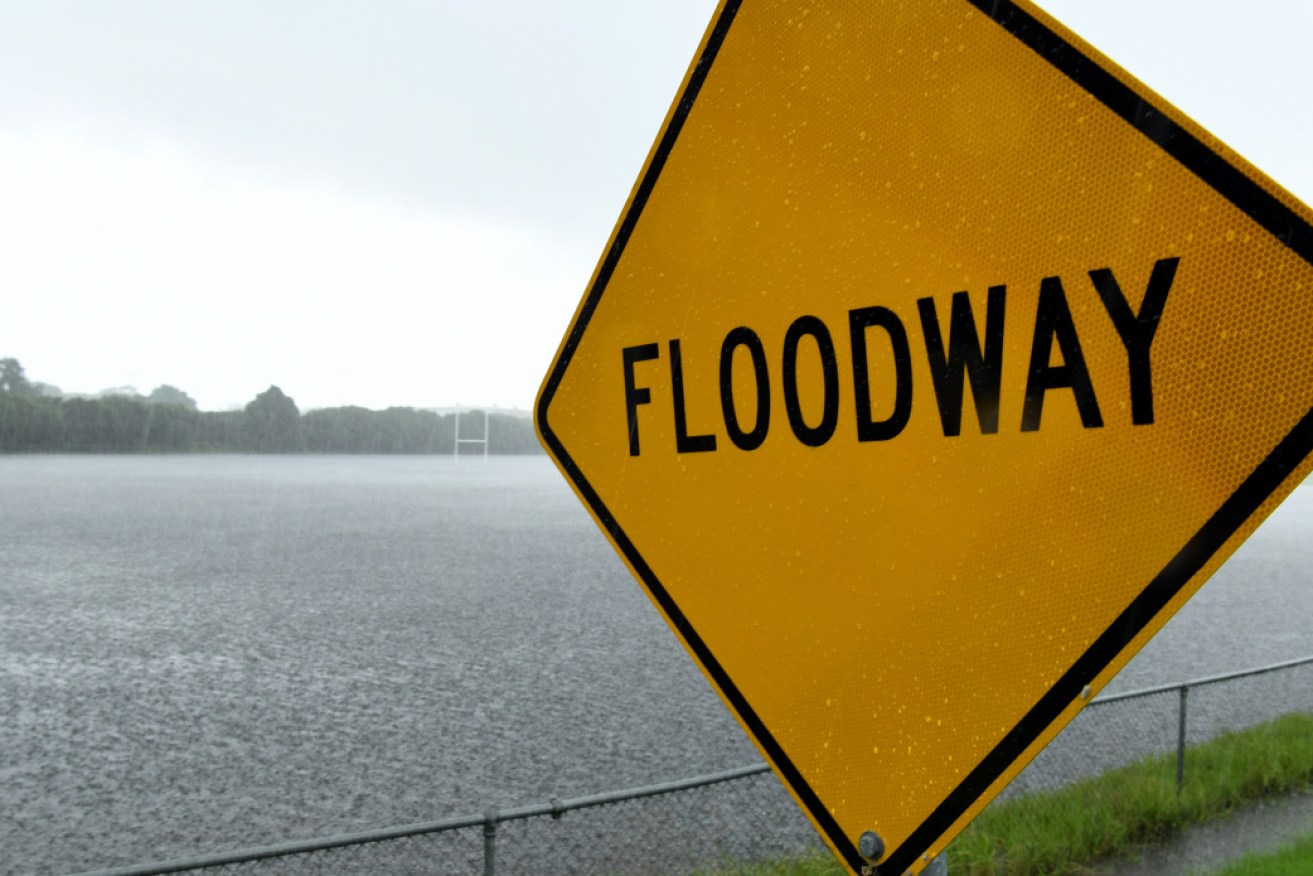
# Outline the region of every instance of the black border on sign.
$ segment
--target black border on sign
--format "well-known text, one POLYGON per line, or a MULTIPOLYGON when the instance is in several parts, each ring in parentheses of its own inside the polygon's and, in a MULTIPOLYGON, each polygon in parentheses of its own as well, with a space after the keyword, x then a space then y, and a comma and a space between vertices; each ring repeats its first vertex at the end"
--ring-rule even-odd
MULTIPOLYGON (((912 867, 920 858, 1129 644, 1313 450, 1313 413, 1311 409, 1122 613, 981 762, 877 869, 899 875, 912 867)), ((671 597, 548 424, 547 411, 743 1, 727 0, 670 118, 539 398, 536 415, 539 434, 663 611, 826 836, 854 871, 865 865, 852 838, 847 837, 671 597)), ((1307 262, 1313 263, 1313 227, 1294 211, 1108 71, 1010 0, 966 0, 1183 165, 1307 262)))

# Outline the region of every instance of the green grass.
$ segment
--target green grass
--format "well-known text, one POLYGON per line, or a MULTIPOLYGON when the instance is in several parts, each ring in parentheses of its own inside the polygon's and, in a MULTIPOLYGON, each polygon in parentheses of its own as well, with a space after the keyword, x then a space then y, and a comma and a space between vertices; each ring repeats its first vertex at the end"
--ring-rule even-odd
POLYGON ((1265 854, 1251 854, 1237 860, 1227 867, 1213 872, 1212 876, 1307 876, 1313 872, 1313 834, 1279 848, 1276 852, 1265 854))
MULTIPOLYGON (((1149 758, 1058 790, 1013 798, 988 806, 948 848, 950 871, 955 876, 1066 876, 1088 873, 1090 865, 1166 839, 1190 825, 1222 817, 1244 803, 1313 786, 1313 715, 1295 714, 1224 736, 1187 750, 1184 788, 1177 794, 1175 755, 1149 758)), ((717 871, 734 876, 837 876, 845 871, 826 852, 799 858, 717 871)))
POLYGON ((1175 782, 1175 758, 1171 755, 1147 759, 1056 791, 1008 800, 985 810, 953 843, 949 854, 956 872, 976 876, 1080 873, 1090 864, 1172 836, 1186 826, 1224 816, 1241 804, 1308 786, 1313 780, 1313 715, 1295 714, 1219 738, 1187 750, 1184 787, 1178 795, 1175 782))

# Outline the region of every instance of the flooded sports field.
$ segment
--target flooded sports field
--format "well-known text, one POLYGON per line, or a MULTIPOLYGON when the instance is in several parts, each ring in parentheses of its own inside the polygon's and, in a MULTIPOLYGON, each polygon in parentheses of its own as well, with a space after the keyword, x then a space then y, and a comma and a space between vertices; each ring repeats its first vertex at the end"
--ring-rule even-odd
MULTIPOLYGON (((72 872, 479 812, 490 804, 512 805, 673 779, 753 763, 758 756, 550 463, 543 457, 494 458, 487 462, 428 457, 36 456, 0 460, 0 873, 72 872)), ((1313 654, 1313 492, 1303 486, 1116 680, 1109 691, 1175 681, 1313 654)))

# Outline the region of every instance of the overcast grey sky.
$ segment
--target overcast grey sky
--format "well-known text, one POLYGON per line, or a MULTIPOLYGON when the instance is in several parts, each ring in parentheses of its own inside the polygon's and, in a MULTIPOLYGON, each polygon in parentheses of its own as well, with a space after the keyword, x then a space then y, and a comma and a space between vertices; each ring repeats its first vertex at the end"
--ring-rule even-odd
MULTIPOLYGON (((281 0, 47 2, 0 0, 0 281, 4 289, 0 355, 20 358, 30 377, 79 393, 128 384, 145 392, 164 382, 183 388, 209 410, 241 405, 274 382, 306 408, 340 404, 528 407, 716 4, 707 0, 559 0, 553 3, 341 2, 281 0)), ((1313 200, 1313 110, 1306 99, 1313 2, 1052 1, 1040 4, 1308 202, 1313 200)))

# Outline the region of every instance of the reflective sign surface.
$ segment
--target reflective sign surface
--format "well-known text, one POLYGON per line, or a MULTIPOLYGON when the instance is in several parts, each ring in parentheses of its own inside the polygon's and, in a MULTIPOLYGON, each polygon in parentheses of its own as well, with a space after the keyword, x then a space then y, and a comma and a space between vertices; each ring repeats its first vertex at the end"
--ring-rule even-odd
POLYGON ((539 395, 538 427, 545 446, 698 662, 835 851, 856 871, 860 834, 875 830, 888 847, 880 872, 918 871, 1097 692, 1304 476, 1313 439, 1313 213, 1032 5, 954 0, 808 2, 726 2, 715 19, 539 395))

